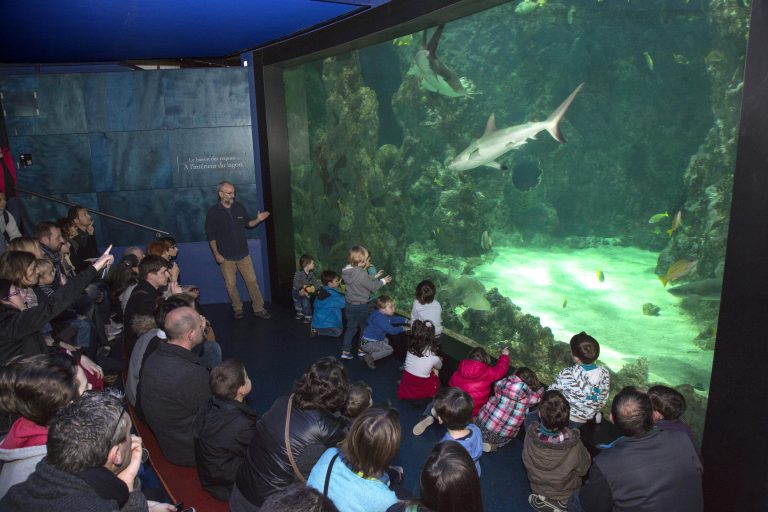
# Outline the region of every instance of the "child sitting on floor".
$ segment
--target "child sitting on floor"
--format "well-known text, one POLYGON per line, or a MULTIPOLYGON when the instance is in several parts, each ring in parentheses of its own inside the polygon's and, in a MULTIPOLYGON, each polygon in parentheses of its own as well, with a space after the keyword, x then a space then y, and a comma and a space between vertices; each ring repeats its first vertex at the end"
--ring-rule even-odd
POLYGON ((674 389, 663 385, 657 385, 650 388, 647 393, 650 398, 653 409, 653 418, 655 426, 661 430, 671 430, 680 431, 686 434, 691 440, 695 444, 693 433, 691 427, 680 419, 681 415, 686 411, 686 403, 685 399, 681 393, 674 389))
POLYGON ((535 373, 529 369, 522 366, 511 376, 498 381, 495 386, 494 394, 480 410, 475 420, 475 424, 481 429, 483 440, 483 450, 487 452, 494 451, 510 442, 517 434, 524 421, 529 408, 540 401, 544 391, 535 373))
POLYGON ((292 297, 296 313, 296 320, 302 320, 303 318, 304 323, 311 323, 312 319, 312 312, 311 297, 320 286, 320 282, 315 276, 313 271, 315 266, 314 258, 307 254, 300 256, 299 263, 300 270, 296 271, 293 278, 292 293, 292 297))
POLYGON ((387 295, 382 295, 375 300, 374 305, 376 309, 369 315, 366 326, 363 331, 360 343, 359 356, 361 355, 370 369, 376 369, 375 361, 383 358, 391 354, 393 350, 387 339, 387 335, 396 335, 407 331, 406 319, 394 316, 395 301, 387 295))
POLYGON ((440 303, 435 299, 436 293, 436 288, 433 282, 429 280, 423 280, 417 286, 411 313, 411 321, 418 320, 425 321, 430 321, 435 327, 435 334, 438 344, 442 333, 442 326, 441 319, 442 309, 440 303))
POLYGON ((607 403, 610 386, 610 374, 605 368, 597 366, 594 362, 599 358, 600 348, 599 343, 591 336, 582 331, 571 338, 570 343, 573 361, 577 364, 560 371, 555 381, 548 389, 561 391, 570 404, 570 426, 579 427, 595 417, 607 403))
POLYGON ((398 387, 398 398, 402 400, 416 400, 433 398, 440 386, 440 381, 438 377, 438 371, 442 366, 442 359, 436 355, 436 343, 433 324, 429 321, 425 322, 417 320, 412 323, 408 341, 408 351, 401 380, 398 387))
POLYGON ((472 458, 479 477, 481 473, 479 459, 483 452, 482 434, 477 426, 471 423, 471 413, 473 405, 472 398, 462 390, 454 387, 447 387, 439 390, 435 396, 434 407, 439 423, 445 425, 447 432, 440 442, 455 441, 464 447, 472 458))
POLYGON ((351 422, 363 412, 373 405, 372 396, 372 390, 370 386, 363 381, 358 381, 350 384, 347 396, 347 400, 343 412, 343 416, 351 422))
POLYGON ((471 349, 467 359, 461 361, 456 372, 450 377, 449 386, 460 388, 472 397, 474 405, 471 417, 475 417, 488 400, 493 383, 505 376, 509 366, 509 349, 504 347, 495 366, 491 366, 492 362, 490 355, 481 347, 471 349))
POLYGON ((346 302, 344 296, 338 290, 340 282, 340 277, 335 271, 327 270, 320 275, 324 286, 317 292, 314 307, 314 315, 312 318, 310 337, 321 335, 334 337, 338 337, 343 333, 342 315, 342 311, 345 307, 346 302))
POLYGON ((536 510, 566 509, 569 496, 581 486, 583 477, 589 470, 591 459, 585 447, 581 442, 579 429, 572 429, 568 427, 570 412, 570 406, 560 391, 549 390, 545 393, 538 409, 539 421, 534 421, 526 431, 522 457, 533 493, 529 497, 529 504, 536 510))

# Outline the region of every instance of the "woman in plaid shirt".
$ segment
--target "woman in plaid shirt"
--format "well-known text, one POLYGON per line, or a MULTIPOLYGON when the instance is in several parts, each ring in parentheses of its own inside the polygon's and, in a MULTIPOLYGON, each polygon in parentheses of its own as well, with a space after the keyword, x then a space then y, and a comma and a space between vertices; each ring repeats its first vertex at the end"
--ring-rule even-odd
POLYGON ((527 368, 521 367, 512 376, 499 380, 495 386, 494 394, 482 408, 475 419, 475 424, 481 429, 483 440, 483 451, 488 452, 493 451, 510 442, 517 434, 524 421, 528 409, 541 401, 544 390, 534 372, 527 368))

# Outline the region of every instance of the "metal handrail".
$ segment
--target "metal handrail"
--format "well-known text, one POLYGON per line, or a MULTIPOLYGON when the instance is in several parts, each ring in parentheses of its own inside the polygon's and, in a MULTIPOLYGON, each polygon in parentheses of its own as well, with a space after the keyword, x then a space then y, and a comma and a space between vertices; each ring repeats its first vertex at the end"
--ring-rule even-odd
POLYGON ((73 203, 57 198, 34 192, 19 187, 15 187, 17 191, 69 206, 81 206, 87 210, 87 211, 109 219, 114 220, 154 232, 156 237, 160 237, 164 235, 170 235, 170 233, 150 226, 145 225, 125 219, 108 214, 73 203))

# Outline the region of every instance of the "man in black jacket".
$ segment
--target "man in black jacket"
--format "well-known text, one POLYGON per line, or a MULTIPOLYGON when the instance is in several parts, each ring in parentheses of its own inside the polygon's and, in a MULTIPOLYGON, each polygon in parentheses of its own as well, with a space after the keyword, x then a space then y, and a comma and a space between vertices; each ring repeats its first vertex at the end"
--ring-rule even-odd
POLYGON ((47 439, 47 456, 25 482, 13 486, 0 502, 0 509, 18 512, 45 512, 53 510, 61 512, 110 512, 118 509, 124 512, 145 512, 151 505, 153 512, 170 512, 177 509, 172 505, 148 502, 139 489, 134 486, 141 461, 142 445, 140 437, 130 435, 131 419, 123 407, 122 400, 113 392, 86 392, 81 398, 62 409, 51 422, 47 439))
POLYGON ((611 417, 619 431, 624 436, 594 458, 587 482, 580 490, 572 495, 568 505, 568 511, 573 512, 587 511, 591 512, 631 510, 637 512, 652 512, 666 510, 703 511, 702 478, 702 465, 690 439, 683 432, 657 429, 653 427, 651 402, 648 395, 628 386, 613 398, 611 417))
POLYGON ((195 466, 193 434, 193 423, 199 408, 207 403, 211 396, 209 385, 209 373, 200 358, 191 352, 196 347, 204 341, 205 319, 189 306, 171 310, 165 317, 164 330, 169 339, 164 343, 160 343, 155 351, 148 356, 141 369, 139 384, 139 403, 148 424, 157 438, 164 456, 172 463, 184 466, 195 466))

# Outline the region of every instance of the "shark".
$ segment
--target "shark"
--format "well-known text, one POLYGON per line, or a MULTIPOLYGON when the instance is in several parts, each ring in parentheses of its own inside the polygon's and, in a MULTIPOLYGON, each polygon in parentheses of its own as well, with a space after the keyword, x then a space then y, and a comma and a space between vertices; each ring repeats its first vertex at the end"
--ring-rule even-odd
POLYGON ((573 101, 585 84, 581 83, 545 121, 535 121, 496 130, 495 115, 491 113, 482 136, 474 141, 451 161, 447 167, 447 169, 460 171, 473 169, 482 166, 486 166, 500 170, 507 169, 496 160, 511 150, 519 149, 531 139, 535 139, 539 132, 546 130, 556 140, 562 143, 566 142, 565 138, 560 131, 560 122, 573 101))
POLYGON ((422 48, 416 52, 414 64, 407 74, 419 77, 422 88, 449 97, 470 97, 472 93, 465 87, 466 79, 463 80, 437 58, 437 49, 444 25, 440 24, 428 42, 426 30, 422 34, 422 48))

